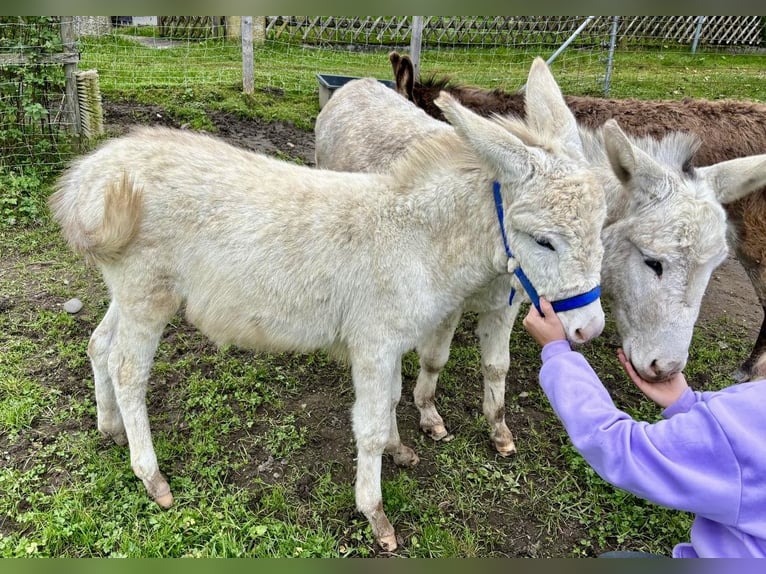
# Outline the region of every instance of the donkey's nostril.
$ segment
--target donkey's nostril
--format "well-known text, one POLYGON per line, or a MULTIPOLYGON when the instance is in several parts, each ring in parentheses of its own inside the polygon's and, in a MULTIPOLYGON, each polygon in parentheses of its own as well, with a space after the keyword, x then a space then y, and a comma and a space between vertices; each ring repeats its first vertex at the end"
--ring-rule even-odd
POLYGON ((572 332, 571 339, 573 343, 585 343, 595 338, 602 332, 604 325, 603 321, 593 317, 587 324, 577 328, 572 332))
POLYGON ((649 373, 653 381, 661 381, 669 378, 682 371, 684 366, 683 362, 675 361, 661 361, 656 359, 652 361, 649 367, 649 373))

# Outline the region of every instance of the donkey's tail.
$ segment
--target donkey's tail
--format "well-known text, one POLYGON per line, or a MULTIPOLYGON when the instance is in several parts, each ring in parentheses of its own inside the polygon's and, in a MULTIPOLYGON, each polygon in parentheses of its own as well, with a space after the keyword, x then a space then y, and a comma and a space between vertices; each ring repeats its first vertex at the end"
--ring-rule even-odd
POLYGON ((138 232, 143 211, 142 190, 136 186, 131 178, 124 173, 121 178, 108 184, 104 190, 103 213, 94 213, 95 206, 101 203, 96 201, 87 204, 80 195, 78 187, 62 179, 57 191, 52 194, 48 201, 53 217, 61 227, 62 233, 73 251, 84 256, 87 262, 95 264, 113 262, 119 258, 138 232), (92 221, 96 225, 88 225, 92 221))

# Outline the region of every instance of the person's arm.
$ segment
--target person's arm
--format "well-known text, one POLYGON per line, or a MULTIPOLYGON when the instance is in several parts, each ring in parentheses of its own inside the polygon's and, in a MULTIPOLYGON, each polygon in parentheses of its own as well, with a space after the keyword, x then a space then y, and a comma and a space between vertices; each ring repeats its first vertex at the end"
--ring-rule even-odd
POLYGON ((731 523, 739 511, 741 478, 738 465, 726 436, 703 402, 687 412, 653 424, 635 421, 626 413, 616 408, 608 392, 583 356, 571 350, 566 341, 554 341, 544 347, 542 354, 544 363, 540 373, 540 383, 556 414, 562 422, 575 447, 602 478, 614 485, 653 502, 672 508, 697 513, 718 521, 731 523))
MULTIPOLYGON (((583 356, 571 350, 560 322, 547 301, 541 299, 542 317, 532 306, 524 321, 524 326, 543 348, 540 382, 556 414, 562 422, 575 447, 600 476, 612 484, 636 495, 671 508, 697 513, 722 522, 731 522, 739 509, 740 485, 739 466, 725 435, 703 401, 700 393, 692 393, 682 378, 667 386, 647 389, 654 399, 670 405, 665 409, 666 416, 677 415, 654 424, 635 421, 626 413, 616 408, 608 392, 583 356), (692 408, 694 402, 700 402, 699 406, 692 408)), ((631 378, 636 374, 631 367, 628 373, 631 378)), ((620 358, 625 367, 624 353, 620 358)))

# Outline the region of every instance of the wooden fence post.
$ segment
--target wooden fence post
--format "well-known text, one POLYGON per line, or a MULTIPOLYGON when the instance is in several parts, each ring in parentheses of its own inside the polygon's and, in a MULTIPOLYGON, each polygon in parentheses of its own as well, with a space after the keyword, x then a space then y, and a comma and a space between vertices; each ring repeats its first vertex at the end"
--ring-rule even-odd
POLYGON ((258 16, 256 17, 251 17, 253 20, 253 40, 255 44, 262 45, 265 43, 266 37, 266 16, 258 16))
POLYGON ((243 92, 246 94, 252 94, 254 90, 254 73, 253 50, 253 16, 241 16, 241 34, 242 56, 243 80, 243 92))
POLYGON ((423 16, 412 16, 412 27, 410 47, 410 56, 413 66, 413 71, 415 79, 419 77, 420 56, 422 42, 423 22, 423 16))
MULTIPOLYGON (((64 120, 65 124, 70 126, 70 130, 75 137, 80 136, 80 122, 78 102, 77 80, 76 76, 77 68, 77 62, 64 64, 65 84, 65 99, 63 109, 64 120)), ((60 31, 63 49, 65 53, 76 53, 75 45, 76 39, 73 18, 72 16, 62 16, 60 22, 60 31)))

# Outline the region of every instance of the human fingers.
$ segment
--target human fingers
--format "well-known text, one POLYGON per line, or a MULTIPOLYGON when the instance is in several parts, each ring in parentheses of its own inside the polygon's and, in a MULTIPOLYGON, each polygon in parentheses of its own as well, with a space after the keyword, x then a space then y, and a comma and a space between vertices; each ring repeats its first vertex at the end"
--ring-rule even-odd
POLYGON ((646 381, 637 373, 632 364, 628 359, 621 347, 617 352, 618 356, 618 359, 626 373, 634 384, 637 386, 643 391, 645 385, 649 385, 650 383, 646 381))
POLYGON ((547 320, 556 317, 555 312, 552 305, 550 301, 545 298, 540 297, 538 303, 540 307, 540 311, 542 316, 544 316, 547 320))

